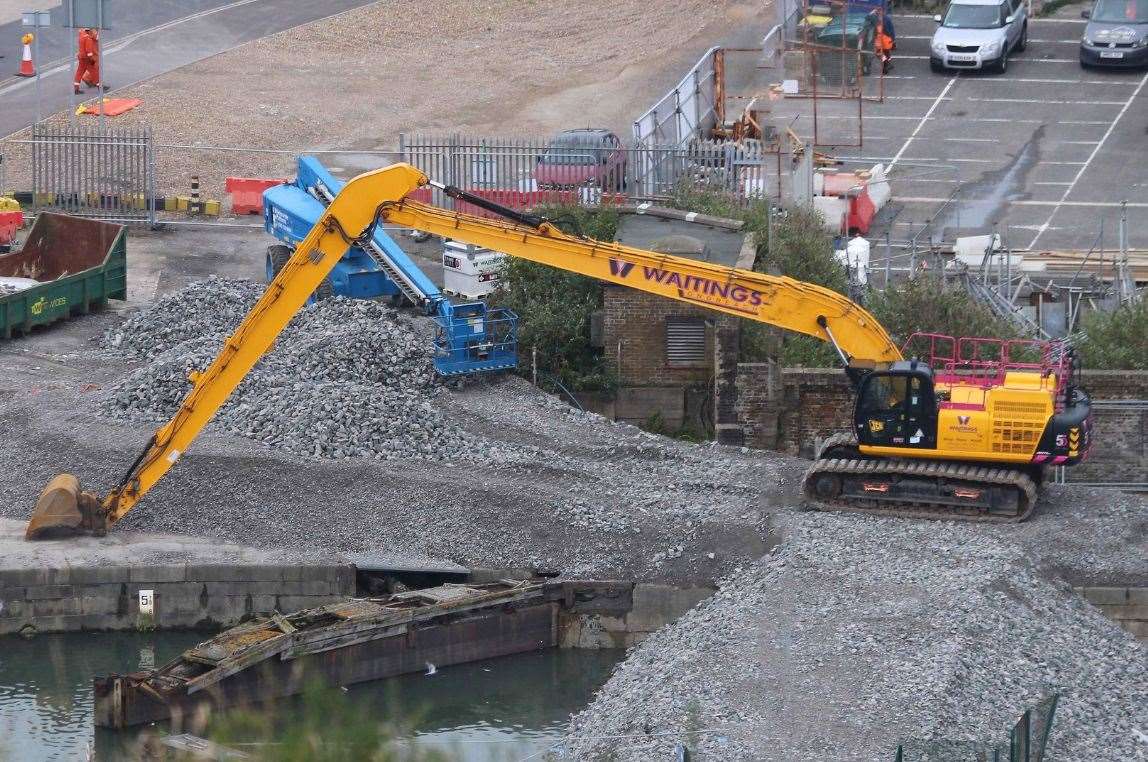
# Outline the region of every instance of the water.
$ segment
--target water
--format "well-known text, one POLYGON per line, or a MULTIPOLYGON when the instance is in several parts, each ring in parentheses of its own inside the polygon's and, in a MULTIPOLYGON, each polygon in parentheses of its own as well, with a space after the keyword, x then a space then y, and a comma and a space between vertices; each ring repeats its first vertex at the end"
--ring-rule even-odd
MULTIPOLYGON (((553 649, 441 669, 433 676, 416 674, 349 687, 347 695, 355 706, 377 707, 379 716, 396 720, 411 729, 401 742, 421 749, 444 749, 462 761, 518 760, 545 752, 562 733, 569 715, 585 706, 624 652, 553 649)), ((0 637, 0 760, 85 760, 92 753, 97 760, 129 760, 138 730, 118 732, 93 728, 92 678, 112 672, 125 673, 159 666, 205 638, 202 634, 173 632, 149 634, 127 633, 46 635, 30 640, 0 637)), ((276 719, 289 722, 299 703, 287 701, 276 706, 276 719)))

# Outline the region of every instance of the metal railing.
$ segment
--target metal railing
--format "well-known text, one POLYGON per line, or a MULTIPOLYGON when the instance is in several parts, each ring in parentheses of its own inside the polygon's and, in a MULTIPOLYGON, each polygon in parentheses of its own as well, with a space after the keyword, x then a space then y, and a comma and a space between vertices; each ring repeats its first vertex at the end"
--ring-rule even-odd
MULTIPOLYGON (((401 160, 413 164, 433 179, 473 191, 516 209, 540 204, 573 202, 592 205, 633 199, 642 200, 666 198, 683 182, 689 182, 719 189, 744 199, 780 196, 782 159, 776 145, 759 140, 726 141, 691 139, 682 145, 640 144, 634 146, 612 145, 573 148, 556 146, 546 138, 400 135, 401 160)), ((437 205, 454 208, 453 201, 436 189, 426 199, 437 205)))
POLYGON ((719 107, 717 101, 721 88, 715 68, 715 56, 722 49, 716 46, 707 50, 676 86, 661 98, 633 123, 633 138, 637 143, 650 142, 671 146, 679 146, 692 139, 705 136, 714 125, 719 107))
POLYGON ((34 210, 62 211, 68 214, 122 222, 155 222, 155 172, 152 134, 149 128, 115 128, 73 125, 59 126, 34 125, 31 134, 31 173, 34 210))

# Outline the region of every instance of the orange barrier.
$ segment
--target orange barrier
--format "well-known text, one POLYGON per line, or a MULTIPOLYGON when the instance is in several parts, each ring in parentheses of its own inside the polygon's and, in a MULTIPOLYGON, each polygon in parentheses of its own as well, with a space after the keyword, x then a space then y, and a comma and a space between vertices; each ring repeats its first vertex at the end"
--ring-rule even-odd
POLYGON ((0 211, 0 245, 5 245, 10 243, 16 232, 23 224, 24 217, 22 211, 14 211, 4 212, 0 211))
POLYGON ((225 189, 227 193, 232 195, 232 212, 237 215, 248 214, 263 214, 263 191, 274 186, 286 183, 287 179, 271 179, 228 177, 225 181, 225 189))
MULTIPOLYGON (((103 101, 102 113, 106 116, 117 116, 135 108, 143 102, 139 99, 129 98, 104 98, 103 101)), ((77 108, 76 113, 78 115, 88 114, 93 115, 97 115, 102 111, 98 101, 95 103, 84 104, 77 108)))

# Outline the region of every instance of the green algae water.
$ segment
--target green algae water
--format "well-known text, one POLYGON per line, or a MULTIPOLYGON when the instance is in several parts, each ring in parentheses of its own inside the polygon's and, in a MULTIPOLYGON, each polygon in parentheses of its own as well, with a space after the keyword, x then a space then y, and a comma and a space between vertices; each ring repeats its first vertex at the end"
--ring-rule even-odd
MULTIPOLYGON (((442 751, 452 760, 475 761, 537 759, 559 739, 570 715, 584 707, 607 678, 623 651, 548 650, 443 668, 432 675, 415 674, 347 687, 347 698, 357 706, 377 707, 379 717, 407 728, 397 742, 402 748, 442 751)), ((93 728, 92 678, 114 672, 122 674, 157 667, 207 637, 201 633, 82 633, 38 636, 32 639, 0 638, 0 760, 7 762, 43 760, 137 760, 139 728, 117 731, 93 728)), ((289 723, 301 708, 298 702, 285 701, 271 708, 277 722, 289 723)), ((253 751, 239 742, 234 747, 241 751, 253 751)))

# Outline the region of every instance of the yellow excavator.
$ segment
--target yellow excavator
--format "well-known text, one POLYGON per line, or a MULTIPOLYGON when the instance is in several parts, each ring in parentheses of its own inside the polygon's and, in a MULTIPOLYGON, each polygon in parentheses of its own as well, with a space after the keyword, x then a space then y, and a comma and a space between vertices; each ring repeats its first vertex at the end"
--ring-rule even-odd
POLYGON ((928 343, 926 355, 906 360, 885 330, 866 310, 837 292, 809 283, 682 258, 567 234, 542 217, 505 207, 452 186, 433 182, 412 165, 395 164, 351 179, 335 197, 208 368, 190 375, 192 387, 174 417, 155 432, 120 481, 103 497, 83 490, 74 475, 60 474, 43 490, 25 535, 29 539, 104 534, 138 502, 175 463, 351 246, 368 245, 378 224, 403 226, 816 337, 833 345, 856 388, 854 432, 829 438, 804 478, 804 492, 815 506, 875 513, 998 521, 1021 521, 1033 512, 1040 475, 1047 465, 1072 465, 1086 456, 1091 440, 1089 396, 1076 385, 1073 353, 1059 343, 917 336, 912 341, 928 343), (413 200, 410 193, 427 185, 498 216, 495 220, 447 210, 413 200))

